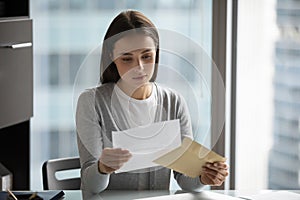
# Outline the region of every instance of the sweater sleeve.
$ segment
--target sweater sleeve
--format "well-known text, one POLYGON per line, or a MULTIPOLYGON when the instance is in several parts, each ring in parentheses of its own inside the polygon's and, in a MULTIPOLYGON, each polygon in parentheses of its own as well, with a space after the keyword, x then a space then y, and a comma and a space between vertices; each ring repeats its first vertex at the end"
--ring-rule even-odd
POLYGON ((101 127, 99 123, 99 118, 96 112, 95 107, 95 94, 93 90, 87 90, 80 95, 78 99, 77 105, 76 116, 76 123, 77 141, 80 159, 81 167, 81 187, 82 191, 87 193, 94 194, 98 193, 106 189, 108 185, 109 181, 109 175, 100 173, 98 169, 98 161, 100 157, 103 147, 103 142, 101 134, 101 127))
MULTIPOLYGON (((178 98, 178 107, 177 118, 180 119, 180 123, 181 133, 182 137, 188 137, 193 138, 191 121, 189 111, 186 103, 184 98, 179 93, 178 98)), ((197 191, 201 189, 204 185, 200 182, 200 177, 192 178, 188 177, 181 173, 174 171, 173 170, 174 177, 181 189, 184 190, 192 192, 193 191, 197 191)))

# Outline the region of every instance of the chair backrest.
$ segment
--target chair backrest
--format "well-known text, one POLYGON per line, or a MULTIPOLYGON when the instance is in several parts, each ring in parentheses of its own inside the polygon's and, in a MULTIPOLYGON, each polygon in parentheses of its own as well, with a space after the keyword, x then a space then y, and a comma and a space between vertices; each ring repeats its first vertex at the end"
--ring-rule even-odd
POLYGON ((52 159, 44 162, 42 168, 43 186, 44 190, 76 190, 80 189, 80 186, 81 182, 80 177, 71 178, 59 180, 56 176, 56 172, 63 171, 78 169, 80 169, 80 162, 79 157, 68 157, 66 158, 52 159))

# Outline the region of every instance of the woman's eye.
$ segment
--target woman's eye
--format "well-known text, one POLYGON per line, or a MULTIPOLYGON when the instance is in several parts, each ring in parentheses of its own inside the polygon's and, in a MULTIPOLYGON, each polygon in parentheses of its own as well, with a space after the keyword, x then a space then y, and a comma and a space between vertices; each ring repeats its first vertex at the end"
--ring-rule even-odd
POLYGON ((125 62, 129 62, 133 59, 131 58, 122 58, 122 61, 125 62))
POLYGON ((152 55, 146 55, 142 56, 143 59, 147 60, 152 58, 152 55))

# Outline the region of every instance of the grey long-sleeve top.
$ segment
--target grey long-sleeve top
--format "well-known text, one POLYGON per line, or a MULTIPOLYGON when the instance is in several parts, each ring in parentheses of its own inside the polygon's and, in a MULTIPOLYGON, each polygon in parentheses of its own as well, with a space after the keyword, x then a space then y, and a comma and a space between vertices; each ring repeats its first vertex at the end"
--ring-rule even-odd
MULTIPOLYGON (((98 162, 103 148, 112 147, 111 137, 112 131, 126 130, 126 118, 114 93, 114 83, 107 83, 95 88, 85 90, 78 98, 76 114, 76 122, 77 140, 81 165, 81 188, 83 193, 92 194, 97 194, 106 189, 134 189, 138 190, 147 189, 169 189, 170 173, 170 169, 159 167, 148 169, 134 173, 103 174, 98 171, 98 162), (117 120, 115 118, 124 120, 117 120)), ((157 122, 176 119, 180 119, 180 131, 183 136, 192 137, 191 121, 187 106, 183 97, 175 91, 169 88, 164 87, 154 82, 153 89, 157 89, 157 107, 154 122, 157 122)), ((198 190, 203 186, 198 178, 190 178, 180 173, 174 171, 174 177, 180 187, 185 190, 190 191, 198 190)))

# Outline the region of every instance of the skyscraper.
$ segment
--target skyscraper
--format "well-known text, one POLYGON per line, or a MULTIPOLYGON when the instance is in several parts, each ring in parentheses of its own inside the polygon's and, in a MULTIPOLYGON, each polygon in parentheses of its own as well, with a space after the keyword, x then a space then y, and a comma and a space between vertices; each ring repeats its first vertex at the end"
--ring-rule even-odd
POLYGON ((300 189, 300 28, 300 1, 292 0, 277 0, 277 6, 276 10, 277 16, 277 24, 280 31, 280 36, 275 46, 275 62, 274 91, 274 118, 273 133, 274 143, 270 152, 269 163, 269 188, 274 189, 300 189))

